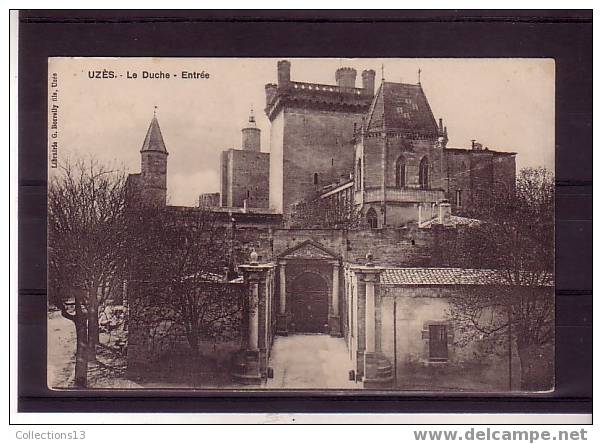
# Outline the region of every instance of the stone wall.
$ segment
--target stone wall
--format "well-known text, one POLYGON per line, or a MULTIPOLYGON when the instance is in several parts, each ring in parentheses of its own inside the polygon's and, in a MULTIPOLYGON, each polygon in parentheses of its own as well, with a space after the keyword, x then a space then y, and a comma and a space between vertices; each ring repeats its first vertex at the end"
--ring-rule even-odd
POLYGON ((452 205, 452 213, 459 215, 471 215, 478 214, 480 206, 488 204, 489 200, 501 195, 514 194, 516 175, 515 155, 509 153, 499 153, 487 150, 474 150, 450 149, 446 151, 447 179, 449 184, 447 197, 452 205), (458 207, 456 191, 461 191, 462 205, 458 207))
MULTIPOLYGON (((296 108, 287 107, 283 110, 284 120, 282 132, 283 142, 271 145, 271 150, 282 150, 282 173, 283 177, 282 190, 283 198, 282 207, 284 211, 293 203, 315 196, 320 191, 322 186, 331 183, 343 175, 349 176, 353 169, 354 154, 352 141, 354 128, 354 124, 361 122, 362 113, 356 113, 296 108), (317 173, 317 184, 313 181, 317 173)), ((272 131, 281 131, 278 126, 272 131)), ((276 154, 278 160, 281 154, 276 154)))
POLYGON ((346 261, 353 263, 364 263, 367 252, 373 253, 375 264, 385 266, 404 266, 408 267, 431 266, 437 261, 433 259, 433 252, 436 247, 434 241, 434 233, 430 230, 408 227, 410 228, 387 228, 371 230, 360 230, 347 232, 348 247, 346 253, 346 261))
POLYGON ((257 208, 267 208, 269 205, 269 184, 270 154, 254 151, 230 150, 223 153, 221 171, 222 175, 222 206, 235 207, 243 207, 246 199, 248 207, 257 208))

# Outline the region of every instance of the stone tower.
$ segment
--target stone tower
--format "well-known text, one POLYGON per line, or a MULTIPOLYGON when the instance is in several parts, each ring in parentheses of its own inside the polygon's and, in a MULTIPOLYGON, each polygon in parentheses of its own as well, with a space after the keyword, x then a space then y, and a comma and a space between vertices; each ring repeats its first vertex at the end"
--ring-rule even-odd
POLYGON ((265 84, 266 104, 265 112, 271 124, 270 133, 270 143, 269 204, 270 208, 283 213, 289 212, 293 204, 303 200, 311 200, 326 186, 348 179, 353 170, 354 150, 353 140, 355 127, 361 123, 363 117, 369 110, 374 93, 370 83, 370 72, 362 74, 363 88, 355 87, 357 71, 350 67, 341 67, 334 72, 336 84, 321 84, 291 80, 291 62, 282 60, 277 63, 277 84, 265 84))
POLYGON ((257 127, 254 114, 253 109, 251 109, 249 117, 247 126, 241 130, 242 132, 242 150, 249 151, 260 152, 260 144, 261 130, 257 127))
POLYGON ((166 206, 167 178, 167 158, 168 154, 165 145, 158 121, 155 113, 149 127, 142 147, 140 151, 141 155, 141 168, 140 193, 141 203, 148 206, 166 206))

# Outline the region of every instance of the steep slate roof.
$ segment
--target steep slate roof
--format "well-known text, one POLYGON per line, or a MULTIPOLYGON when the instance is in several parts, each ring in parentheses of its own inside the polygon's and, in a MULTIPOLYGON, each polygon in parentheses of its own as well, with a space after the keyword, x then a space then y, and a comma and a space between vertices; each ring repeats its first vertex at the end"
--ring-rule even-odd
MULTIPOLYGON (((500 276, 498 271, 487 269, 438 268, 388 268, 383 271, 381 279, 381 283, 392 285, 506 285, 507 281, 503 280, 500 276)), ((552 286, 553 282, 551 277, 541 286, 552 286)))
POLYGON ((167 153, 167 152, 163 138, 157 118, 154 115, 150 124, 142 147, 140 152, 149 151, 156 151, 160 152, 167 153))
POLYGON ((387 82, 383 82, 374 98, 367 116, 366 127, 367 131, 401 131, 414 133, 421 136, 436 137, 438 133, 438 128, 426 97, 420 85, 387 82))

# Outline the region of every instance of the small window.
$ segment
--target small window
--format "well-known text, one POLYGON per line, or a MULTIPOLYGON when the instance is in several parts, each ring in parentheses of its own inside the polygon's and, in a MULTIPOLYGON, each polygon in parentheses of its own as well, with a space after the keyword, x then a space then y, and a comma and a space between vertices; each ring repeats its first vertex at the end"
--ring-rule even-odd
POLYGON ((422 159, 419 166, 419 180, 420 188, 423 189, 428 189, 429 187, 429 170, 428 159, 425 155, 422 159))
POLYGON ((396 108, 396 112, 399 114, 404 114, 404 110, 402 106, 397 106, 396 108))
POLYGON ((428 325, 429 345, 429 360, 435 362, 444 362, 448 360, 448 338, 447 325, 436 324, 428 325))
POLYGON ((319 177, 318 178, 318 173, 314 173, 313 178, 313 183, 314 185, 318 185, 318 181, 319 177))
POLYGON ((247 190, 247 199, 251 198, 250 197, 250 190, 247 190))
POLYGON ((401 188, 405 187, 406 183, 406 163, 405 159, 402 154, 397 160, 396 165, 396 187, 401 188))
POLYGON ((460 190, 456 190, 456 206, 458 207, 462 207, 462 191, 460 190))
POLYGON ((372 208, 370 208, 366 214, 367 222, 370 228, 374 229, 378 228, 378 217, 376 211, 372 208))

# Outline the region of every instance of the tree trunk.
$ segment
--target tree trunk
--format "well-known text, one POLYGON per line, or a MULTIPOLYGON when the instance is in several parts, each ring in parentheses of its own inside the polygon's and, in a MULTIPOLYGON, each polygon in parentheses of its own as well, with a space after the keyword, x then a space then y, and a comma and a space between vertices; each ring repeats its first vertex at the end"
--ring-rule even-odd
POLYGON ((76 330, 76 351, 75 374, 74 386, 80 388, 85 388, 88 384, 87 378, 88 368, 88 326, 87 315, 83 309, 82 311, 81 304, 76 300, 76 312, 74 321, 76 330))
POLYGON ((88 294, 88 357, 89 361, 96 361, 96 347, 99 343, 99 327, 98 298, 96 292, 96 287, 94 284, 88 294))
POLYGON ((194 333, 189 333, 188 335, 188 339, 189 345, 194 354, 197 355, 199 354, 199 339, 198 334, 194 333))
POLYGON ((545 391, 553 389, 554 367, 553 355, 548 352, 549 347, 526 343, 525 341, 517 341, 517 345, 521 368, 521 389, 527 391, 545 391))

